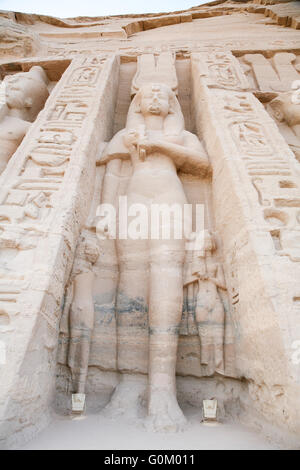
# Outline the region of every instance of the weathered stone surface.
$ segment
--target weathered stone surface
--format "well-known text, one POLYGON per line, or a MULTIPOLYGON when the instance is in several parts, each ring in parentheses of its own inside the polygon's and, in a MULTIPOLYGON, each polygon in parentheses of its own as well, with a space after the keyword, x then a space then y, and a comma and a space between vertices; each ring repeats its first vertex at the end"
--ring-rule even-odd
POLYGON ((7 183, 2 185, 1 206, 2 267, 1 280, 1 310, 8 318, 7 326, 1 331, 1 340, 5 342, 7 353, 7 364, 1 366, 1 440, 4 446, 18 439, 19 434, 30 435, 40 424, 40 418, 47 419, 46 411, 52 399, 55 370, 56 345, 64 285, 72 264, 72 253, 75 249, 78 231, 89 203, 92 187, 87 184, 93 177, 95 151, 100 140, 108 138, 113 119, 108 109, 103 120, 99 121, 99 113, 104 111, 109 102, 106 95, 113 96, 116 80, 116 63, 114 57, 108 60, 98 57, 81 59, 71 65, 52 94, 45 108, 27 134, 21 145, 10 161, 2 176, 7 183), (88 73, 82 90, 81 83, 82 73, 88 73), (22 394, 27 397, 28 408, 21 398, 22 394), (18 424, 22 414, 22 427, 18 424), (10 257, 14 258, 14 263, 9 262, 10 257), (97 95, 97 101, 93 96, 94 91, 97 95), (18 336, 17 344, 13 343, 18 336))
POLYGON ((0 17, 0 53, 2 57, 26 57, 34 55, 43 48, 42 43, 38 35, 30 31, 25 27, 8 18, 0 17))
MULTIPOLYGON (((0 11, 0 165, 0 271, 0 447, 18 446, 48 424, 54 404, 60 413, 70 413, 72 393, 86 394, 87 407, 115 417, 124 414, 137 418, 146 404, 148 425, 157 430, 175 430, 183 427, 185 419, 176 399, 200 405, 202 399, 217 396, 222 417, 236 419, 269 433, 289 447, 299 447, 300 424, 300 248, 300 102, 299 95, 300 69, 299 2, 279 0, 215 2, 183 11, 156 14, 64 19, 0 11), (204 226, 192 225, 180 239, 153 240, 145 220, 134 227, 147 228, 145 239, 112 238, 112 226, 100 223, 99 204, 109 204, 122 220, 119 201, 126 196, 129 209, 139 204, 151 211, 153 204, 176 204, 181 211, 185 204, 202 205, 204 226)), ((178 215, 171 219, 155 219, 154 229, 177 228, 178 215)))

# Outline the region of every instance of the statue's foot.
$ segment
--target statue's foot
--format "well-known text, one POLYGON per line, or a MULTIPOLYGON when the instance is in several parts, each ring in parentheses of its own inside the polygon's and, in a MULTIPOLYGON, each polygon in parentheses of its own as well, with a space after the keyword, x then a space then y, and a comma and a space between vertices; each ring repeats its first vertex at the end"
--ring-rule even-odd
POLYGON ((112 418, 117 418, 121 416, 132 419, 138 419, 142 417, 143 411, 143 401, 145 401, 147 382, 147 377, 143 377, 124 374, 121 378, 121 380, 114 391, 110 401, 102 411, 102 413, 105 417, 112 418))
POLYGON ((148 415, 146 425, 148 429, 157 432, 177 432, 183 430, 187 422, 183 413, 178 404, 176 396, 173 391, 162 389, 158 389, 154 390, 152 389, 150 394, 148 410, 148 415))

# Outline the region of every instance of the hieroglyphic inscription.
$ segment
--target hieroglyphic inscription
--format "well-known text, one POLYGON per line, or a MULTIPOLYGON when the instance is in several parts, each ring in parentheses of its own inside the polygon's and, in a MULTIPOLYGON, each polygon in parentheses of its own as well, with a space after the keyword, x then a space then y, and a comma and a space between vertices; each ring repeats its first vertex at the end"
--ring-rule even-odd
POLYGON ((276 252, 281 255, 287 255, 293 261, 300 261, 299 241, 300 237, 300 226, 297 217, 300 205, 300 197, 299 178, 297 172, 297 163, 293 158, 290 151, 262 106, 251 93, 225 92, 218 94, 217 98, 224 121, 224 126, 228 131, 239 156, 243 161, 253 186, 256 190, 259 204, 264 208, 264 218, 269 227, 270 232, 273 239, 276 252))
POLYGON ((206 86, 211 87, 222 88, 236 90, 244 90, 249 89, 249 83, 237 59, 229 52, 217 52, 213 53, 192 53, 193 61, 198 63, 199 74, 205 78, 206 86))
POLYGON ((9 177, 9 185, 2 185, 2 192, 0 196, 0 255, 3 259, 2 267, 0 271, 0 310, 9 314, 12 305, 16 304, 18 296, 21 291, 19 277, 26 277, 22 253, 36 247, 39 239, 46 233, 55 211, 53 210, 59 201, 59 192, 70 160, 75 156, 77 146, 80 140, 80 132, 87 118, 94 99, 95 89, 99 82, 102 68, 106 59, 100 56, 83 58, 74 61, 65 73, 45 108, 41 119, 38 119, 31 134, 22 144, 19 150, 19 165, 14 168, 15 173, 9 177), (18 265, 18 275, 14 271, 18 265), (19 256, 20 261, 19 266, 17 260, 19 256), (11 256, 13 263, 9 262, 11 256))

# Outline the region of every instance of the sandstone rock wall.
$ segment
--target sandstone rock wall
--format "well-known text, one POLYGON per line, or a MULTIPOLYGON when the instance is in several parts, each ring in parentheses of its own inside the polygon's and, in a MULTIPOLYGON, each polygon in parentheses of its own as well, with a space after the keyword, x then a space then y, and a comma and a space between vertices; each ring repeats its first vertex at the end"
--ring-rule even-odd
MULTIPOLYGON (((258 427, 268 426, 291 446, 296 446, 300 436, 300 378, 297 347, 300 340, 299 307, 299 206, 300 105, 296 94, 300 73, 299 2, 276 0, 219 1, 180 12, 110 17, 60 19, 12 12, 0 12, 0 79, 41 66, 47 74, 50 97, 1 175, 0 228, 0 338, 7 358, 0 366, 0 441, 3 448, 29 438, 49 423, 53 401, 57 398, 60 409, 70 407, 70 373, 67 365, 58 367, 58 396, 56 388, 57 347, 60 323, 79 233, 98 206, 105 170, 98 164, 105 144, 124 127, 132 96, 132 84, 141 55, 152 54, 156 59, 168 52, 174 58, 178 89, 178 98, 185 120, 185 129, 199 136, 212 166, 212 181, 180 174, 182 183, 191 200, 205 203, 207 228, 217 233, 218 260, 224 266, 228 297, 228 309, 233 317, 237 367, 236 380, 214 376, 207 379, 200 367, 199 336, 186 334, 182 325, 177 365, 180 399, 200 404, 203 394, 215 392, 226 413, 258 427)), ((94 302, 96 313, 96 326, 92 342, 87 392, 104 404, 118 382, 116 320, 115 311, 103 308, 103 296, 117 280, 118 268, 108 247, 103 253, 102 264, 95 264, 94 302)), ((125 186, 130 173, 126 162, 119 176, 125 186)), ((145 356, 145 340, 140 342, 140 353, 145 356)), ((0 117, 5 116, 6 109, 1 105, 0 117)))

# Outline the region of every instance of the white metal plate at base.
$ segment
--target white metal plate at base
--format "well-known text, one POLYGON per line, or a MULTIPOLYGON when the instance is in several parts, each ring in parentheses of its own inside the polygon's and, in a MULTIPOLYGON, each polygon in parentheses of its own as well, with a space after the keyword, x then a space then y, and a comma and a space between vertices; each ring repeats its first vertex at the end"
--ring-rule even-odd
POLYGON ((217 418, 217 400, 213 399, 214 400, 203 400, 203 417, 205 421, 207 419, 212 420, 216 420, 217 418))
POLYGON ((83 412, 85 407, 85 394, 79 393, 75 394, 72 394, 72 411, 75 412, 83 412))

